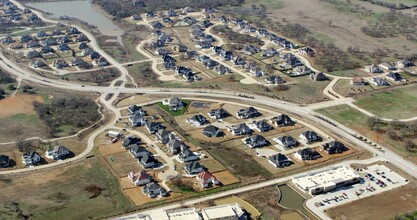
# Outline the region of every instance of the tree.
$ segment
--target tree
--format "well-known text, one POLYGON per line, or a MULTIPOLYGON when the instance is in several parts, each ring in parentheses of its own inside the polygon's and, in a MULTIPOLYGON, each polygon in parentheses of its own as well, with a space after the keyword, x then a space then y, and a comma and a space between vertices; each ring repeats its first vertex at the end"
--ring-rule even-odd
POLYGON ((4 94, 5 96, 5 92, 1 87, 0 89, 0 99, 4 99, 5 98, 4 94))
POLYGON ((304 17, 303 12, 304 11, 301 10, 297 11, 297 15, 301 18, 303 18, 304 17))

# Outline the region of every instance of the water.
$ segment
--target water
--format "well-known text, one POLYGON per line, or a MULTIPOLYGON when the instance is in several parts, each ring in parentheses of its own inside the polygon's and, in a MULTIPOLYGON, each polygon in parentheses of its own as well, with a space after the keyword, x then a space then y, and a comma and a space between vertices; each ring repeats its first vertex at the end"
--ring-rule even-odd
POLYGON ((290 209, 298 210, 300 211, 310 219, 312 220, 316 220, 317 218, 304 208, 304 204, 305 198, 295 191, 292 188, 285 184, 286 185, 282 185, 278 186, 279 189, 281 193, 281 197, 278 202, 283 206, 290 209))
POLYGON ((124 32, 119 28, 107 17, 103 15, 93 8, 89 1, 76 0, 78 1, 69 1, 49 2, 31 3, 27 3, 27 7, 28 6, 38 9, 45 12, 53 13, 52 18, 58 18, 62 16, 66 16, 73 17, 88 23, 88 24, 96 26, 103 35, 120 37, 124 32))

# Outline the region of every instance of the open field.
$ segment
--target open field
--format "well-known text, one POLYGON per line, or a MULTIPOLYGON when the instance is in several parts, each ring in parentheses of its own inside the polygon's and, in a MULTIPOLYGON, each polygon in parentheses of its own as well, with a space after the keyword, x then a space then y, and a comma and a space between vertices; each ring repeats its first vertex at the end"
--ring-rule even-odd
POLYGON ((326 210, 326 213, 333 219, 356 219, 360 220, 371 219, 393 219, 395 215, 401 214, 415 210, 417 206, 417 191, 416 182, 413 180, 406 185, 399 188, 376 195, 362 199, 340 206, 326 210))
POLYGON ((234 176, 228 171, 220 171, 222 172, 214 173, 212 174, 220 181, 222 185, 229 185, 240 182, 240 180, 234 176))
POLYGON ((158 75, 152 71, 151 66, 152 62, 144 62, 142 63, 138 63, 126 68, 129 72, 129 75, 133 78, 134 82, 140 86, 155 86, 161 82, 158 79, 159 75, 158 75))
POLYGON ((378 143, 390 148, 415 163, 417 163, 417 154, 414 152, 407 151, 404 145, 404 141, 395 141, 387 134, 386 130, 390 128, 388 124, 382 124, 381 126, 382 132, 378 132, 370 129, 367 123, 369 117, 355 109, 347 105, 340 105, 332 107, 318 110, 318 112, 351 128, 357 131, 363 135, 372 139, 378 143))
POLYGON ((20 176, 5 176, 3 181, 0 181, 0 186, 2 189, 0 192, 0 211, 0 218, 9 219, 19 219, 23 216, 30 216, 30 219, 83 219, 87 216, 102 217, 132 208, 133 204, 126 198, 121 190, 117 179, 110 174, 96 159, 92 158, 81 163, 66 166, 61 168, 34 173, 30 173, 26 174, 24 179, 20 176))
POLYGON ((356 86, 351 84, 351 80, 344 79, 340 79, 334 86, 333 88, 336 93, 340 95, 345 97, 350 95, 359 94, 365 92, 374 90, 373 87, 368 84, 369 85, 363 86, 356 86))
POLYGON ((417 116, 417 86, 413 86, 407 88, 399 89, 366 97, 355 100, 354 104, 380 117, 396 119, 401 119, 413 117, 417 116))

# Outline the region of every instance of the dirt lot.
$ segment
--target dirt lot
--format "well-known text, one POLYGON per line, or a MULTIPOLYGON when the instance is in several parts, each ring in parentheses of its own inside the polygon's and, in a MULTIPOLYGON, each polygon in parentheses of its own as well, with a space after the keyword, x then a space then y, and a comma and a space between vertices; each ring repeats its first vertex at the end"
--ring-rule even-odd
POLYGON ((101 145, 98 146, 98 150, 101 155, 105 156, 113 154, 117 154, 118 153, 126 151, 122 148, 121 143, 122 142, 115 142, 117 143, 101 145))
POLYGON ((141 170, 141 166, 139 165, 138 160, 132 157, 128 151, 127 151, 119 153, 106 156, 106 161, 112 168, 117 174, 120 177, 128 176, 129 172, 134 171, 141 170))
POLYGON ((240 182, 240 180, 234 176, 228 171, 221 171, 223 172, 213 173, 213 174, 219 181, 220 182, 224 185, 228 185, 240 182))
POLYGON ((403 187, 377 195, 356 201, 345 205, 330 209, 326 211, 329 216, 333 219, 353 219, 357 220, 378 219, 392 219, 396 214, 400 214, 411 211, 415 210, 417 206, 417 189, 415 181, 414 181, 403 187))
POLYGON ((0 100, 0 118, 7 117, 18 114, 33 114, 37 113, 34 110, 32 103, 34 101, 42 102, 43 100, 41 96, 25 95, 18 95, 10 97, 0 100))
POLYGON ((117 103, 117 107, 123 107, 132 105, 137 104, 143 103, 151 101, 152 100, 148 97, 141 95, 134 95, 136 96, 131 96, 124 99, 117 103))

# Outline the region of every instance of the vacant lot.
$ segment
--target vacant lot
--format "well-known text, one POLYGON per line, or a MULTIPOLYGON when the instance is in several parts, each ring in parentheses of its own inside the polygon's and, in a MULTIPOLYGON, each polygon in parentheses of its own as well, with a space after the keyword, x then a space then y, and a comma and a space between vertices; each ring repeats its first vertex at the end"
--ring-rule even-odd
POLYGON ((406 150, 404 141, 393 140, 387 132, 390 127, 387 123, 382 123, 380 126, 381 132, 377 132, 376 130, 370 130, 368 123, 368 116, 353 108, 347 105, 340 105, 318 110, 318 112, 351 128, 361 134, 387 147, 394 149, 398 153, 406 157, 415 163, 417 163, 417 156, 415 152, 414 153, 406 150))
POLYGON ((417 86, 410 87, 369 96, 356 100, 354 104, 380 117, 387 118, 397 119, 401 119, 413 117, 417 116, 417 86))
POLYGON ((334 86, 334 91, 338 94, 345 97, 350 95, 359 94, 365 92, 374 90, 372 86, 368 85, 364 86, 356 86, 351 84, 351 80, 345 79, 340 79, 334 86))
POLYGON ((417 187, 415 186, 415 182, 412 181, 407 185, 403 187, 370 197, 358 200, 357 201, 328 210, 325 212, 333 219, 353 219, 357 220, 378 219, 392 219, 395 215, 415 210, 417 206, 417 187))
POLYGON ((126 198, 121 190, 117 179, 101 166, 99 161, 93 158, 84 162, 55 169, 31 174, 26 174, 24 178, 20 176, 5 176, 0 183, 0 219, 20 219, 24 216, 28 216, 32 219, 88 219, 90 215, 99 218, 124 211, 133 207, 132 203, 126 198))

